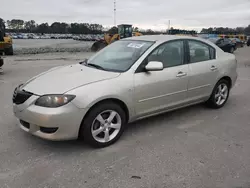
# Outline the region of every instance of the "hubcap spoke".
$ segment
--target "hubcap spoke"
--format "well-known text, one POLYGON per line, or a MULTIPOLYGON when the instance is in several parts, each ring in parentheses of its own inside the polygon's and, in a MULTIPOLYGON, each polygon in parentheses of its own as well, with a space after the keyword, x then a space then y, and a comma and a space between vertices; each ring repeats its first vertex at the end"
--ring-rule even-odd
POLYGON ((227 96, 226 94, 222 94, 221 96, 224 100, 225 98, 226 100, 227 96))
POLYGON ((219 85, 219 89, 218 87, 220 93, 222 90, 222 85, 219 85))
POLYGON ((222 92, 224 93, 227 89, 226 85, 225 87, 224 85, 221 91, 222 92))
POLYGON ((215 96, 216 101, 220 95, 218 92, 215 96))
POLYGON ((115 124, 111 124, 110 127, 111 128, 116 129, 120 129, 121 128, 121 124, 119 123, 115 124))
POLYGON ((110 139, 109 130, 105 130, 104 133, 105 133, 104 138, 104 139, 107 143, 110 139))
POLYGON ((221 100, 221 96, 219 96, 218 99, 217 103, 220 104, 221 100))
POLYGON ((108 122, 111 123, 112 122, 114 118, 117 114, 116 112, 112 111, 108 119, 108 122))
POLYGON ((106 123, 105 122, 105 121, 101 115, 102 114, 99 114, 96 119, 102 124, 106 123))
POLYGON ((98 135, 105 130, 101 127, 99 129, 92 131, 93 136, 97 136, 98 135))

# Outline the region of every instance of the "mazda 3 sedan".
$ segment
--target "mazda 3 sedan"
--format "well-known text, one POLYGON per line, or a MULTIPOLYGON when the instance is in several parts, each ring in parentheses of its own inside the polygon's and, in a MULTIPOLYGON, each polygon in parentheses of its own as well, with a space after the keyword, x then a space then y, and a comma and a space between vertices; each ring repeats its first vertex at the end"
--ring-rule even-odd
POLYGON ((230 91, 237 79, 237 62, 233 54, 226 53, 210 41, 194 37, 159 35, 161 36, 145 36, 129 38, 117 41, 103 49, 89 59, 73 65, 56 67, 33 78, 16 88, 13 95, 13 111, 19 122, 21 129, 29 133, 44 139, 56 141, 76 139, 82 137, 89 144, 95 147, 105 147, 114 143, 120 138, 127 124, 140 119, 199 103, 204 103, 213 108, 217 109, 223 107, 228 99, 230 91))

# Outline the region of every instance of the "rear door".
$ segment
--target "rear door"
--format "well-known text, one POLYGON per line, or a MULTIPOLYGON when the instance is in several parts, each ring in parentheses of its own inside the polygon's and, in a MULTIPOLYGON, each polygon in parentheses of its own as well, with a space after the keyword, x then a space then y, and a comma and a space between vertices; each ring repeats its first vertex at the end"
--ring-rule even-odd
POLYGON ((201 100, 209 96, 211 96, 210 95, 217 80, 219 74, 218 73, 218 62, 216 59, 216 50, 211 46, 207 44, 200 41, 194 40, 187 40, 187 45, 189 53, 189 59, 188 57, 189 67, 189 71, 188 94, 188 99, 193 102, 201 100))

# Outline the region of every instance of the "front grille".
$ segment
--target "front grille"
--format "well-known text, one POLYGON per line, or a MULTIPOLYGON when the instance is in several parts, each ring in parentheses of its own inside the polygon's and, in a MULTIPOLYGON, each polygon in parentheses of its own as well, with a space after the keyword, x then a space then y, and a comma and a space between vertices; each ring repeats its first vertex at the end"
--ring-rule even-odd
POLYGON ((33 94, 29 92, 27 92, 23 90, 19 90, 19 87, 17 87, 14 92, 13 97, 12 99, 14 104, 18 104, 16 105, 22 104, 32 96, 33 94))
POLYGON ((20 120, 20 122, 22 125, 23 126, 28 129, 30 129, 30 124, 29 123, 22 120, 20 120))

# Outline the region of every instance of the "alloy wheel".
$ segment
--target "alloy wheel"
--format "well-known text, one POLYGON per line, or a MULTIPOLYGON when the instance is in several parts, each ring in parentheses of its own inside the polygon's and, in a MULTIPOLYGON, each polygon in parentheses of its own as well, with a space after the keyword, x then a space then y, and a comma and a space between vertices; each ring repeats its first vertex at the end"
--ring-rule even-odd
POLYGON ((119 133, 121 129, 122 123, 121 117, 116 111, 112 110, 106 110, 97 115, 92 124, 91 131, 93 138, 98 142, 102 143, 106 143, 112 141, 119 133))
POLYGON ((228 87, 225 83, 221 83, 217 88, 216 90, 215 97, 215 101, 218 106, 219 106, 223 105, 226 101, 228 97, 229 91, 228 87))

